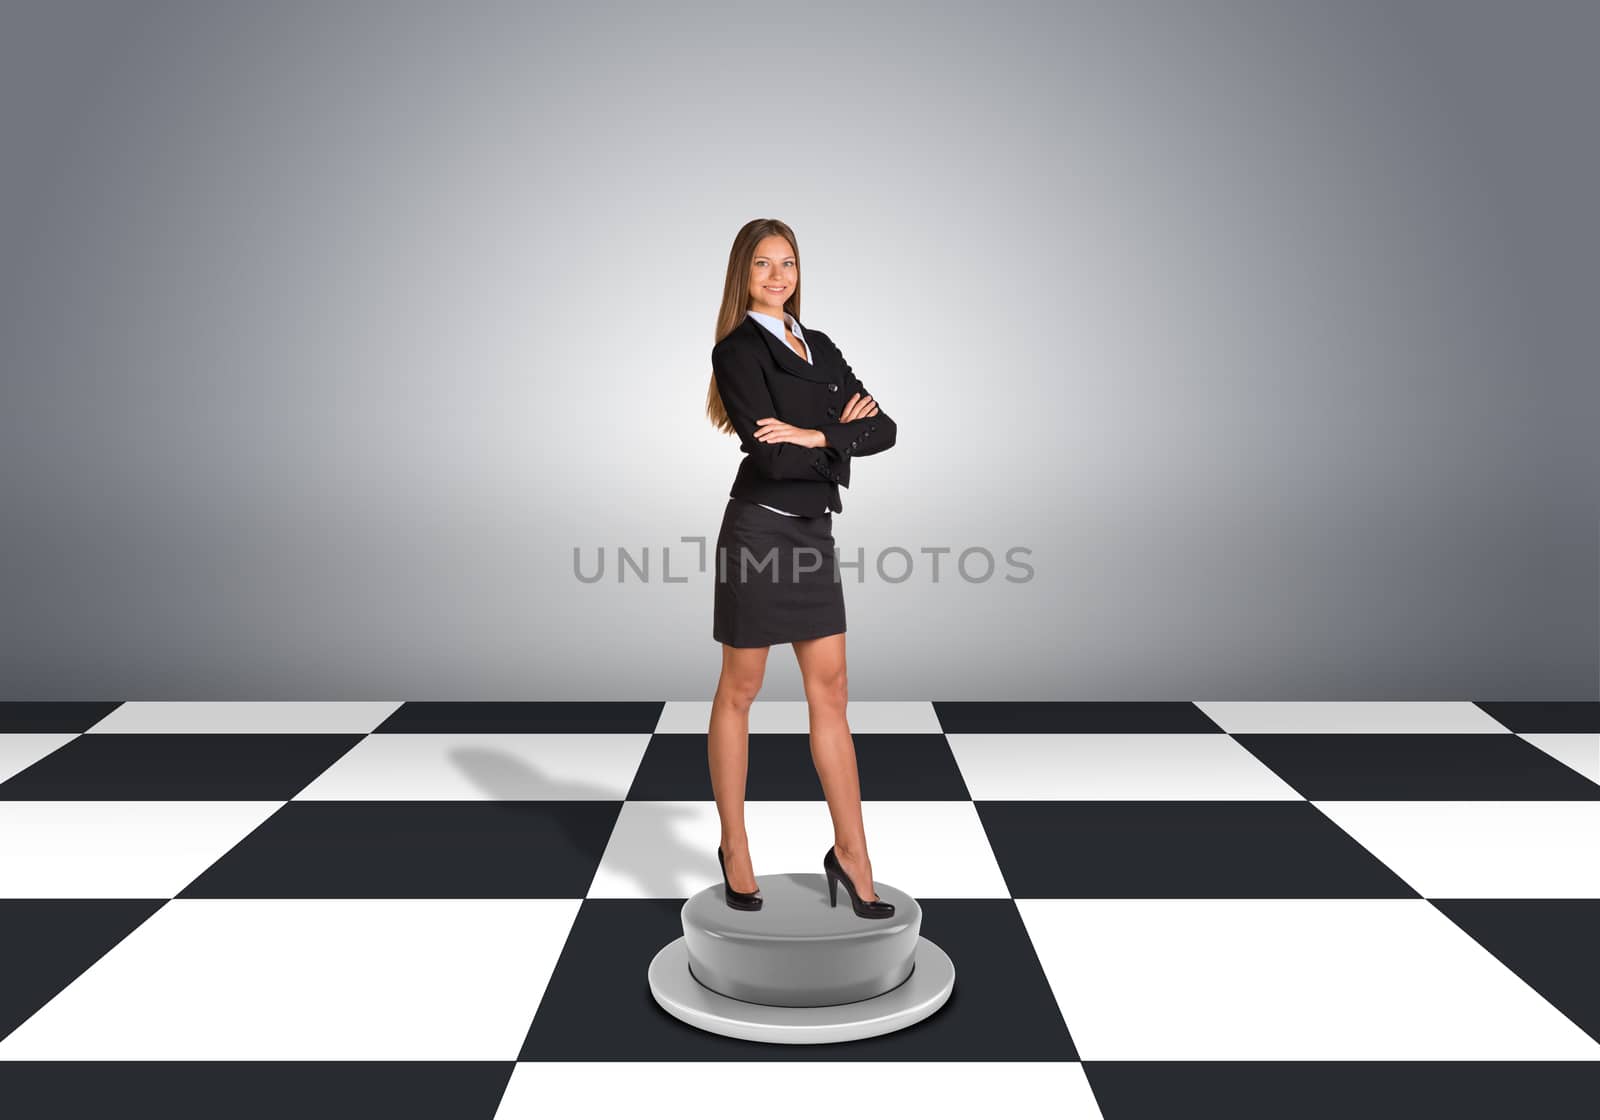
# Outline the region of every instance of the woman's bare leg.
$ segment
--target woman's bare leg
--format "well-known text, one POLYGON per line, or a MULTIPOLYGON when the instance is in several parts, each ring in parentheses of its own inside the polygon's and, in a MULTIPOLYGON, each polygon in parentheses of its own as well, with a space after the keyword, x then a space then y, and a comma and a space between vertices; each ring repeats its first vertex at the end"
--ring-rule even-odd
POLYGON ((744 892, 758 890, 743 817, 748 767, 748 728, 750 707, 760 690, 769 647, 739 648, 724 644, 721 673, 712 705, 708 736, 708 757, 711 782, 721 822, 721 842, 729 887, 744 892))
POLYGON ((846 716, 847 682, 844 633, 792 643, 801 670, 809 712, 810 741, 813 760, 830 808, 835 834, 834 843, 841 866, 850 877, 863 901, 876 899, 864 830, 856 755, 846 716))

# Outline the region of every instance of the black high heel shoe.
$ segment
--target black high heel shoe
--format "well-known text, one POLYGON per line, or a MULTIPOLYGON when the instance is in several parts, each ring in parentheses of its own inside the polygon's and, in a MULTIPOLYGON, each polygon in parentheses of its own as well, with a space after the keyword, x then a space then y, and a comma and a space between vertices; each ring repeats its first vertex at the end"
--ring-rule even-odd
POLYGON ((756 891, 748 892, 739 892, 732 889, 727 880, 725 864, 722 848, 719 843, 717 851, 722 872, 725 890, 725 899, 728 906, 735 909, 751 911, 760 910, 764 901, 759 896, 759 886, 756 891))
POLYGON ((895 911, 895 906, 880 899, 862 901, 851 879, 838 861, 834 847, 830 846, 822 861, 829 888, 830 906, 837 907, 837 887, 840 880, 845 884, 855 916, 876 919, 891 917, 895 911))

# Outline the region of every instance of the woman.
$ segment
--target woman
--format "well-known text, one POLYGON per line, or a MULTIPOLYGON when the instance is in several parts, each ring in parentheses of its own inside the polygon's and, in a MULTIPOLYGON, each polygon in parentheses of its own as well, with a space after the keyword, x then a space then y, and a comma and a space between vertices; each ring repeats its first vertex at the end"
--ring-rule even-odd
POLYGON ((863 826, 856 758, 846 718, 845 610, 831 527, 831 514, 843 510, 838 488, 849 485, 850 459, 893 447, 897 432, 825 333, 801 324, 799 258, 794 232, 782 221, 758 218, 739 230, 730 252, 707 397, 707 414, 716 428, 738 435, 743 452, 717 539, 713 637, 723 645, 721 674, 712 707, 707 741, 711 778, 722 826, 718 852, 728 906, 745 910, 761 909, 744 823, 749 711, 762 683, 769 646, 792 643, 808 700, 812 757, 832 814, 835 840, 822 861, 833 906, 842 880, 857 916, 888 918, 895 908, 875 895, 863 826))

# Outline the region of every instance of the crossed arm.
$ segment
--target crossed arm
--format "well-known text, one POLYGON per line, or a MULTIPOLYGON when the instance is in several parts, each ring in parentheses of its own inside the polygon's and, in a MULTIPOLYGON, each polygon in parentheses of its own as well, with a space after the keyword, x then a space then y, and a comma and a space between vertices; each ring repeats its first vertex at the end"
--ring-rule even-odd
POLYGON ((821 478, 838 482, 837 464, 844 454, 835 446, 826 443, 820 431, 794 428, 779 421, 759 365, 751 355, 733 346, 712 350, 713 371, 719 394, 744 451, 749 454, 759 474, 776 480, 821 478), (780 428, 787 432, 784 438, 761 438, 780 428))
POLYGON ((856 376, 836 344, 820 331, 812 331, 813 337, 819 336, 832 350, 846 372, 844 391, 847 403, 838 422, 823 425, 821 429, 826 445, 847 456, 871 455, 894 446, 897 434, 896 422, 877 406, 876 401, 856 376))
POLYGON ((849 394, 839 420, 816 429, 799 428, 779 420, 758 364, 750 355, 731 348, 713 352, 713 369, 722 401, 746 452, 750 453, 760 474, 776 479, 824 477, 837 481, 835 466, 841 457, 870 455, 894 446, 898 430, 894 420, 881 410, 835 346, 835 352, 846 371, 845 393, 849 394))

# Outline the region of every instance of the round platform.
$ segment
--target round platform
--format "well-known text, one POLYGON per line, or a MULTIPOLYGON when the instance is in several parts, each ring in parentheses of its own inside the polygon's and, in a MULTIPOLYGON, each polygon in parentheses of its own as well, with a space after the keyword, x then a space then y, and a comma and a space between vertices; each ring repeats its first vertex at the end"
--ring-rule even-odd
POLYGON ((685 939, 680 937, 663 948, 652 960, 648 973, 652 994, 662 1008, 687 1024, 716 1034, 754 1041, 791 1044, 821 1044, 852 1041, 891 1033, 926 1019, 944 1005, 953 990, 955 971, 951 959, 935 943, 920 937, 912 973, 902 984, 884 994, 856 1002, 832 1006, 786 1007, 751 1003, 718 994, 700 984, 689 971, 685 939))
POLYGON ((838 906, 829 905, 826 877, 821 874, 760 875, 762 910, 741 912, 726 905, 721 881, 685 900, 681 913, 684 936, 661 949, 649 967, 649 981, 657 1004, 679 1019, 709 1032, 752 1040, 787 1043, 828 1043, 886 1034, 918 1022, 940 1009, 953 990, 954 967, 946 953, 920 935, 922 908, 914 897, 874 880, 875 894, 896 907, 887 919, 857 918, 841 884, 838 906))
POLYGON ((842 883, 838 890, 838 905, 830 905, 826 877, 822 874, 791 873, 758 877, 764 906, 758 911, 735 910, 726 904, 721 881, 689 897, 682 906, 681 919, 691 973, 705 988, 738 1000, 765 1005, 800 1007, 843 1005, 882 994, 908 979, 918 947, 922 910, 915 898, 886 884, 874 882, 876 894, 896 908, 889 918, 861 918, 854 914, 842 883))

